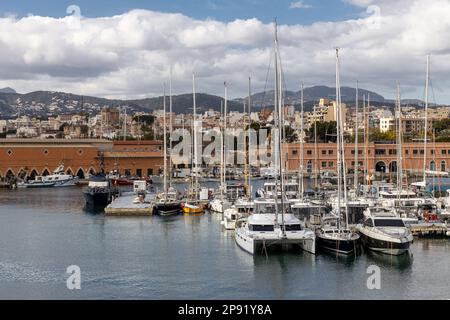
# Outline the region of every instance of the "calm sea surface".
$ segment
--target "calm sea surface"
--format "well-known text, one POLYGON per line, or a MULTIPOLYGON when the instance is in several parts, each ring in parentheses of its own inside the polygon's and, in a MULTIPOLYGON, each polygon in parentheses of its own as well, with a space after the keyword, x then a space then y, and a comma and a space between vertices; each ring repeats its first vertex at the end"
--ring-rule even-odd
POLYGON ((217 214, 207 214, 200 216, 188 216, 132 218, 106 217, 100 213, 86 211, 80 187, 69 188, 8 190, 0 190, 0 299, 22 298, 27 299, 373 299, 450 299, 450 239, 415 240, 410 255, 395 257, 365 253, 352 258, 323 254, 311 255, 307 253, 273 253, 268 256, 253 257, 240 249, 235 243, 233 233, 223 231, 217 214), (66 268, 72 264, 81 267, 81 290, 68 290, 66 286, 66 268), (367 290, 367 269, 372 264, 381 268, 381 290, 367 290))

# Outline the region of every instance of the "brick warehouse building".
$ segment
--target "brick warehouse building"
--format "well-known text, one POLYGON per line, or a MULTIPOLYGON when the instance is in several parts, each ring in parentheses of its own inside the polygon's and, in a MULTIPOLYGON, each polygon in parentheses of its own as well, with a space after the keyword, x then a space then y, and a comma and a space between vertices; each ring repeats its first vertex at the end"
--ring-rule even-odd
POLYGON ((11 175, 17 176, 21 172, 27 172, 27 176, 46 175, 56 169, 59 165, 63 164, 66 172, 82 177, 87 177, 89 173, 96 173, 101 171, 103 167, 106 173, 116 169, 122 174, 142 176, 156 174, 161 169, 163 162, 162 141, 114 141, 95 139, 18 139, 0 139, 0 177, 11 175))
MULTIPOLYGON (((313 143, 304 143, 304 170, 315 173, 319 171, 336 171, 337 152, 335 143, 317 143, 317 149, 313 143)), ((368 153, 368 167, 370 173, 389 173, 396 172, 397 166, 397 145, 394 143, 376 143, 370 142, 367 147, 368 153)), ((427 162, 426 166, 427 170, 449 171, 450 165, 450 143, 435 143, 431 142, 427 144, 427 162)), ((403 151, 403 169, 416 174, 423 172, 423 164, 424 154, 423 143, 408 143, 404 142, 402 147, 403 151)), ((288 170, 293 171, 298 170, 300 161, 299 143, 297 143, 283 145, 288 170)), ((349 143, 345 145, 345 159, 348 171, 353 171, 355 167, 355 155, 354 144, 349 143)), ((358 159, 360 171, 364 170, 364 143, 358 144, 358 159)))

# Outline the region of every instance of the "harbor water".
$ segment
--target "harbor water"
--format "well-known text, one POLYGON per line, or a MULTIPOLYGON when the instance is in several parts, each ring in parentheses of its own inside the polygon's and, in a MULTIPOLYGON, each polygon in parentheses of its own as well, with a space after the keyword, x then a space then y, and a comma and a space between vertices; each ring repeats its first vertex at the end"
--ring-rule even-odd
POLYGON ((80 186, 71 188, 0 190, 0 299, 231 299, 450 299, 450 239, 415 239, 409 255, 394 257, 365 252, 355 257, 345 257, 321 253, 314 255, 302 252, 274 253, 253 257, 235 245, 233 233, 223 231, 218 214, 206 214, 199 216, 106 217, 101 213, 85 209, 80 186), (78 265, 81 271, 81 290, 69 290, 66 285, 67 266, 78 265), (368 267, 374 265, 380 268, 380 289, 368 289, 368 267))

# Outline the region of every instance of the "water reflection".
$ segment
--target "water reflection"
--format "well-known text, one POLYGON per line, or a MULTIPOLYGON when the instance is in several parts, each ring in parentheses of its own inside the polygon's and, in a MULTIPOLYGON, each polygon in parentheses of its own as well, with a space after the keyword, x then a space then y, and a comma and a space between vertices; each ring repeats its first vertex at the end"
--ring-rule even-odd
POLYGON ((387 267, 391 268, 393 267, 399 270, 405 270, 411 268, 413 261, 413 253, 409 252, 397 256, 389 255, 368 250, 365 253, 369 261, 371 261, 375 264, 381 267, 387 267))

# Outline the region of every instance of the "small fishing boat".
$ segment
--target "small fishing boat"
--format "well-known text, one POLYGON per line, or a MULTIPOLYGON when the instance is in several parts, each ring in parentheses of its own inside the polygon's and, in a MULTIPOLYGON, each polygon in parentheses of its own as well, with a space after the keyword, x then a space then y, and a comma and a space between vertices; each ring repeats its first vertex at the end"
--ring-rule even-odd
POLYGON ((189 201, 191 202, 187 202, 182 205, 184 214, 200 214, 204 213, 204 209, 203 206, 196 202, 195 202, 189 201))

